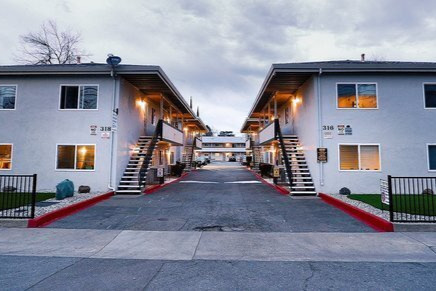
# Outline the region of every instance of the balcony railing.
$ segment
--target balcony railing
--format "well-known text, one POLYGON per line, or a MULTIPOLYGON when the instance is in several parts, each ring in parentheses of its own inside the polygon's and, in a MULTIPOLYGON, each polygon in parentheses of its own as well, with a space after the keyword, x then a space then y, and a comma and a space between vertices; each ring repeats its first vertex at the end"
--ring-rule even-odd
POLYGON ((274 122, 272 122, 259 132, 259 144, 261 145, 269 142, 275 139, 276 135, 275 126, 274 127, 274 122))
POLYGON ((162 126, 162 140, 169 142, 176 145, 183 145, 183 131, 180 130, 172 126, 168 123, 163 121, 162 126))

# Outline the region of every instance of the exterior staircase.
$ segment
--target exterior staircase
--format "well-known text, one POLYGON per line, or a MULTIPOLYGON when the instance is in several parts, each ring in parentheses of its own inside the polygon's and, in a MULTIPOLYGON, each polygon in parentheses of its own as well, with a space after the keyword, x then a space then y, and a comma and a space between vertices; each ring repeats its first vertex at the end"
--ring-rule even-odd
MULTIPOLYGON (((291 195, 304 195, 308 196, 318 194, 315 190, 314 183, 311 176, 305 157, 303 150, 301 148, 298 137, 295 135, 283 135, 282 138, 284 143, 285 149, 285 153, 282 152, 282 160, 284 164, 284 159, 283 154, 286 154, 288 158, 291 172, 292 174, 292 184, 289 186, 291 191, 291 195)), ((288 176, 288 175, 286 174, 286 179, 289 185, 288 176)), ((284 171, 287 171, 286 167, 284 171)))
MULTIPOLYGON (((142 188, 146 185, 139 185, 139 175, 142 165, 145 160, 152 140, 152 136, 140 136, 139 139, 123 175, 121 178, 116 194, 141 194, 142 188)), ((152 157, 149 158, 152 159, 152 157)))
POLYGON ((193 145, 185 145, 184 150, 184 152, 182 158, 182 163, 186 164, 185 165, 184 171, 186 171, 188 172, 192 170, 192 165, 193 153, 194 153, 193 149, 193 145))
POLYGON ((261 162, 262 164, 262 153, 261 146, 253 146, 252 151, 253 149, 253 159, 254 157, 253 170, 255 171, 259 171, 259 166, 261 162))

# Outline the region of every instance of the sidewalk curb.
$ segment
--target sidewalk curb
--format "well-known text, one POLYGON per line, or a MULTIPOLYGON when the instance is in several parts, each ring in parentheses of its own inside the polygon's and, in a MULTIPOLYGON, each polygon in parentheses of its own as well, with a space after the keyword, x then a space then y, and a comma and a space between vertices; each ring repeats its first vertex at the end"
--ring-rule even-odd
POLYGON ((367 225, 380 232, 394 232, 394 227, 392 223, 381 218, 371 213, 365 211, 361 209, 347 203, 341 200, 335 198, 324 193, 319 193, 318 195, 324 202, 337 208, 343 211, 353 217, 361 221, 367 225))
POLYGON ((83 210, 89 207, 109 198, 114 195, 113 191, 94 197, 93 198, 69 205, 63 208, 52 211, 36 218, 30 219, 28 221, 27 228, 34 228, 43 227, 48 225, 55 221, 73 214, 83 210))
POLYGON ((258 174, 252 170, 247 168, 247 170, 254 174, 258 180, 259 180, 263 183, 271 187, 280 193, 280 194, 285 195, 289 195, 290 192, 286 189, 280 186, 276 185, 274 185, 268 182, 264 179, 263 179, 261 175, 258 174))
POLYGON ((147 195, 152 193, 160 189, 165 187, 166 186, 171 184, 177 182, 191 173, 189 172, 185 172, 178 178, 170 182, 162 184, 156 185, 153 186, 147 189, 142 193, 146 195, 147 195))

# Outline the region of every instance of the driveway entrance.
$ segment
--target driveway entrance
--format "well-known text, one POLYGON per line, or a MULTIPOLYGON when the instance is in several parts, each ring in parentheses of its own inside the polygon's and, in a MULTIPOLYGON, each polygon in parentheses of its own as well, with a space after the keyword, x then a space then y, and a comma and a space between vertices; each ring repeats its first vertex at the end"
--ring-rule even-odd
POLYGON ((227 231, 250 232, 372 232, 371 228, 317 198, 296 198, 280 195, 277 191, 266 185, 259 182, 251 172, 235 163, 227 162, 215 162, 197 171, 192 172, 183 179, 149 195, 133 196, 117 196, 78 213, 53 223, 48 227, 61 228, 113 229, 163 231, 227 231))

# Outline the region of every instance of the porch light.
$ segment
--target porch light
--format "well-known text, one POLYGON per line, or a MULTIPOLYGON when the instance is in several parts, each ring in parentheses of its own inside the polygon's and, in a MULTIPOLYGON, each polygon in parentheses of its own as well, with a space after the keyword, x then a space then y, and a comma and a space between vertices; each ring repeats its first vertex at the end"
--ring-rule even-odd
POLYGON ((81 150, 80 148, 80 153, 83 155, 85 155, 87 151, 87 150, 84 146, 81 150))
POLYGON ((301 99, 297 97, 292 100, 293 104, 297 104, 301 102, 301 99))
POLYGON ((147 104, 144 100, 137 100, 136 103, 138 106, 139 107, 143 110, 145 110, 145 108, 147 104))

